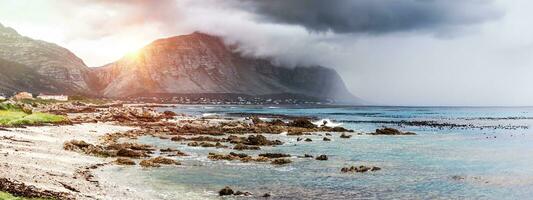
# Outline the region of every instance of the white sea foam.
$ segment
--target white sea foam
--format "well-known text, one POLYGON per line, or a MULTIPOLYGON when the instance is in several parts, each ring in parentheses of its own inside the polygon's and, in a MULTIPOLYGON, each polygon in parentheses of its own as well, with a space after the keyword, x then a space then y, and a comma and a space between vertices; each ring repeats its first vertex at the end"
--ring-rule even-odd
POLYGON ((203 113, 202 116, 205 117, 215 116, 218 114, 214 113, 203 113))
POLYGON ((326 118, 327 119, 322 119, 314 122, 312 123, 318 126, 322 126, 324 123, 324 121, 327 122, 326 125, 328 127, 337 127, 342 125, 342 123, 335 123, 331 120, 326 118))

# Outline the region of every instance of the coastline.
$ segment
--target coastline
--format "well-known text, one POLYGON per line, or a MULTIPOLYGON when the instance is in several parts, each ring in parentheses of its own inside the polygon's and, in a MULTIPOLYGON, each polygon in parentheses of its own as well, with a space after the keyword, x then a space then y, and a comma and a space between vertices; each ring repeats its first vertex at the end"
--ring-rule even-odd
MULTIPOLYGON (((225 191, 230 197, 255 199, 270 195, 273 199, 296 198, 358 198, 366 196, 415 199, 427 197, 431 191, 450 198, 456 197, 464 190, 484 191, 499 184, 504 187, 499 195, 517 187, 523 187, 531 184, 532 177, 524 167, 529 166, 527 158, 513 159, 513 165, 524 172, 518 178, 516 174, 498 176, 500 171, 487 170, 486 166, 491 166, 491 157, 502 161, 510 157, 505 153, 511 144, 521 150, 528 150, 527 135, 520 134, 524 129, 510 129, 499 125, 513 119, 529 119, 533 117, 473 116, 460 122, 477 125, 482 122, 499 122, 484 130, 476 127, 416 120, 398 121, 396 127, 407 131, 401 131, 383 126, 376 126, 374 122, 390 122, 382 119, 368 121, 372 128, 362 129, 359 123, 344 123, 335 117, 344 111, 356 118, 384 111, 372 109, 357 111, 335 109, 325 110, 329 117, 304 118, 309 110, 275 111, 268 108, 264 110, 230 109, 215 115, 203 115, 195 109, 189 112, 180 108, 164 108, 115 105, 87 105, 64 103, 44 106, 40 111, 68 116, 70 125, 31 126, 24 128, 3 128, 0 132, 0 156, 7 158, 0 161, 0 181, 7 180, 12 184, 22 184, 31 189, 21 193, 6 190, 0 183, 0 191, 6 191, 22 197, 46 197, 56 199, 220 199, 218 191, 225 191), (425 187, 430 183, 439 185, 439 189, 429 189, 427 193, 411 193, 418 188, 425 187), (380 187, 367 189, 367 185, 383 185, 395 189, 388 191, 381 191, 380 187), (429 131, 442 130, 458 133, 437 135, 429 131), (397 185, 396 180, 412 181, 407 185, 397 185), (461 165, 450 165, 450 159, 456 159, 461 165), (484 148, 496 144, 501 148, 484 148), (509 179, 521 178, 516 184, 509 179), (485 134, 486 130, 493 132, 494 136, 485 134), (409 125, 417 128, 407 128, 399 125, 409 125), (474 150, 487 153, 467 153, 474 150), (458 135, 459 130, 468 134, 458 135), (313 183, 310 185, 297 185, 302 183, 313 183), (480 174, 487 171, 495 174, 480 174), (322 126, 325 120, 329 126, 322 126), (342 127, 357 129, 353 131, 342 127), (413 159, 417 162, 406 162, 413 159)), ((485 193, 472 193, 469 197, 480 198, 485 193)), ((518 191, 517 197, 522 197, 528 191, 518 191)), ((426 110, 414 110, 421 113, 433 113, 426 110)), ((389 116, 397 117, 395 110, 389 116)), ((456 119, 465 119, 459 114, 456 119)))
MULTIPOLYGON (((133 199, 141 197, 149 199, 148 193, 140 191, 140 188, 127 188, 127 183, 109 179, 105 174, 122 165, 140 165, 144 168, 158 167, 172 163, 182 165, 172 158, 177 152, 178 156, 188 156, 179 150, 166 150, 153 146, 137 144, 136 139, 142 136, 150 136, 208 149, 212 147, 227 149, 245 150, 260 149, 260 146, 274 146, 283 144, 278 140, 269 140, 261 134, 278 134, 286 132, 293 135, 304 135, 308 132, 349 132, 349 130, 338 127, 316 126, 306 119, 293 118, 291 123, 280 121, 264 122, 256 117, 233 119, 214 117, 196 117, 181 115, 171 112, 157 112, 152 104, 143 105, 88 105, 77 103, 43 105, 36 109, 42 112, 62 115, 68 118, 71 125, 37 125, 25 127, 7 127, 0 129, 0 156, 5 157, 0 162, 0 177, 9 184, 1 185, 0 190, 16 195, 28 197, 38 197, 58 199, 133 199), (235 144, 235 148, 228 147, 229 143, 235 144), (221 136, 230 136, 227 138, 215 138, 221 136), (121 154, 124 150, 130 154, 121 154), (126 164, 118 162, 122 159, 126 164)), ((273 157, 252 157, 245 154, 209 155, 208 160, 235 160, 243 162, 254 162, 277 165, 281 161, 281 166, 290 160, 273 157)), ((244 192, 245 196, 250 195, 244 192)))

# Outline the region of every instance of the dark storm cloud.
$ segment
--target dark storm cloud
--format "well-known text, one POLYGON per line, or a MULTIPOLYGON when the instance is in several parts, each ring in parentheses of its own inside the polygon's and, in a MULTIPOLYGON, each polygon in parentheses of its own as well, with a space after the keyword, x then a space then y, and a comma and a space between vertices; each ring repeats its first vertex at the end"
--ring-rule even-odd
POLYGON ((309 30, 318 32, 331 31, 338 33, 382 33, 403 31, 436 29, 480 23, 497 17, 502 14, 493 7, 491 0, 262 0, 246 1, 242 0, 240 7, 260 15, 260 20, 276 23, 299 25, 303 26, 309 30))

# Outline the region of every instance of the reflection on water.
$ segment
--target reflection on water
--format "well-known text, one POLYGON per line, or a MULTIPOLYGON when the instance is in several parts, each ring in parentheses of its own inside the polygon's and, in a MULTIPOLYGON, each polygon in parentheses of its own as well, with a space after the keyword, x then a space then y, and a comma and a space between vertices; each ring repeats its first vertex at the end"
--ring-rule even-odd
MULTIPOLYGON (((273 194, 272 199, 457 199, 528 199, 533 195, 533 141, 529 128, 533 121, 533 108, 430 108, 384 107, 316 108, 221 107, 211 106, 207 111, 201 106, 181 106, 173 109, 178 112, 201 116, 207 112, 223 115, 229 113, 258 113, 288 115, 302 115, 337 121, 365 121, 420 120, 493 126, 502 125, 517 125, 527 127, 518 129, 487 128, 483 129, 459 129, 407 126, 399 127, 403 130, 418 132, 417 136, 355 136, 349 139, 341 139, 334 133, 331 143, 322 141, 319 135, 310 136, 314 142, 297 142, 295 137, 280 135, 267 135, 287 142, 282 146, 264 148, 260 151, 245 151, 252 156, 262 152, 277 152, 293 154, 293 163, 282 167, 265 164, 244 163, 223 161, 209 161, 205 156, 210 152, 231 152, 226 149, 211 149, 191 147, 167 140, 149 137, 140 138, 140 142, 165 147, 173 147, 191 154, 193 156, 176 158, 183 162, 183 166, 144 170, 136 167, 130 168, 116 167, 107 173, 161 199, 219 199, 215 192, 227 185, 237 190, 248 191, 258 195, 268 192, 273 194), (362 164, 382 167, 381 171, 362 174, 341 174, 340 169, 345 166, 362 164), (329 156, 328 162, 296 157, 304 154, 325 154, 329 156)), ((395 124, 363 123, 342 123, 343 126, 363 132, 368 132, 385 125, 390 126, 395 124)))

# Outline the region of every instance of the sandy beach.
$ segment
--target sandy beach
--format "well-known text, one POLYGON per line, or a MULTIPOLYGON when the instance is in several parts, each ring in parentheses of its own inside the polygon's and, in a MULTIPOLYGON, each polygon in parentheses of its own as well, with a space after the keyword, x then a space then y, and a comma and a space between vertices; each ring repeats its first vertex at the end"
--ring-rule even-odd
POLYGON ((34 186, 42 190, 48 190, 58 192, 66 192, 71 198, 80 199, 134 199, 138 194, 113 182, 112 180, 108 180, 104 177, 93 176, 91 172, 93 167, 113 161, 111 158, 105 158, 83 155, 79 153, 64 150, 63 147, 64 142, 74 139, 97 143, 99 137, 107 133, 111 133, 131 130, 131 127, 120 126, 107 123, 89 123, 64 126, 49 126, 18 128, 10 128, 0 131, 0 173, 0 177, 9 179, 21 183, 34 186))

